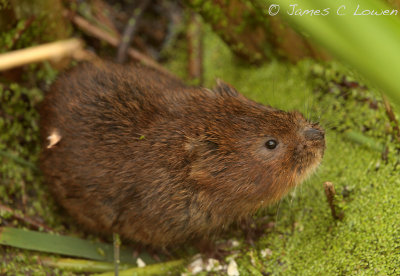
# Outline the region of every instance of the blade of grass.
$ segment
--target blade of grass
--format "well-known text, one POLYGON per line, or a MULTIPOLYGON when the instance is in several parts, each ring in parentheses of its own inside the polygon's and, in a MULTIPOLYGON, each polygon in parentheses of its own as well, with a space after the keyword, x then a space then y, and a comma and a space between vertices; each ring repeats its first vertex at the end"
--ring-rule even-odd
MULTIPOLYGON (((25 249, 58 254, 101 261, 114 262, 113 251, 113 245, 104 243, 89 241, 73 237, 55 235, 51 234, 6 227, 2 227, 0 230, 0 244, 25 249)), ((137 258, 134 258, 131 250, 121 248, 120 253, 120 259, 121 263, 137 264, 136 263, 137 258)), ((147 254, 142 253, 139 257, 147 263, 154 263, 155 261, 147 254)))
POLYGON ((30 168, 35 171, 38 171, 38 169, 35 164, 28 161, 16 155, 6 151, 0 150, 0 157, 3 157, 7 159, 10 159, 19 164, 23 166, 29 167, 30 168))
MULTIPOLYGON (((82 259, 60 258, 59 259, 55 258, 41 258, 40 260, 43 265, 64 270, 75 272, 80 272, 97 273, 111 271, 114 269, 114 263, 94 261, 82 259)), ((122 270, 133 268, 133 265, 122 264, 118 267, 122 270)))
MULTIPOLYGON (((162 275, 167 275, 167 273, 172 271, 172 270, 176 271, 180 268, 185 264, 185 262, 182 258, 181 260, 177 260, 161 263, 154 264, 139 268, 139 267, 127 269, 128 270, 119 271, 119 276, 128 276, 135 275, 139 276, 162 275)), ((114 272, 108 272, 100 274, 95 274, 95 276, 114 276, 114 272)), ((176 275, 172 273, 171 275, 176 275)))
POLYGON ((385 147, 374 139, 366 136, 361 133, 354 131, 348 131, 344 132, 345 137, 354 142, 364 146, 366 147, 382 153, 385 147))

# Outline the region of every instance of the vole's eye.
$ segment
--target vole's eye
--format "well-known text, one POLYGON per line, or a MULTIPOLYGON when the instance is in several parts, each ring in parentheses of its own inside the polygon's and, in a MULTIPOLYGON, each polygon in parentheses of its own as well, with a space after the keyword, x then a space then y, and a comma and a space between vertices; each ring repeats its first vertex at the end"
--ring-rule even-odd
POLYGON ((279 143, 275 140, 271 139, 272 140, 268 140, 265 144, 266 148, 271 149, 271 150, 276 148, 278 144, 279 143))

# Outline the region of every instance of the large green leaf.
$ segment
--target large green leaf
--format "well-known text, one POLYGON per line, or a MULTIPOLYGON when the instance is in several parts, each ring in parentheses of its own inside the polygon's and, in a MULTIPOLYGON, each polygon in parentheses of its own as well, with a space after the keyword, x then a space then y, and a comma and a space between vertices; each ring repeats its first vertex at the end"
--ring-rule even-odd
POLYGON ((374 11, 380 12, 388 9, 391 14, 393 9, 389 7, 382 2, 375 0, 352 1, 346 0, 279 0, 273 1, 257 0, 267 11, 272 3, 280 5, 279 15, 283 16, 301 33, 316 41, 342 61, 350 65, 390 97, 398 104, 400 104, 400 83, 399 79, 400 67, 400 19, 395 14, 389 15, 359 15, 363 12, 374 11), (306 14, 302 15, 292 15, 293 5, 297 5, 295 10, 321 10, 321 15, 306 14), (328 9, 329 14, 322 16, 323 9, 328 9))

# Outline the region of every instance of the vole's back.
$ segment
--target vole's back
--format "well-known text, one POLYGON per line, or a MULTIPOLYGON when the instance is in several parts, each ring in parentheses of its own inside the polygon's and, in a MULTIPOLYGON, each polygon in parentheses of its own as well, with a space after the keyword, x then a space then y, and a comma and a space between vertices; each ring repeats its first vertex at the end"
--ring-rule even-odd
POLYGON ((90 230, 105 234, 120 233, 122 237, 148 244, 160 246, 181 242, 194 237, 208 234, 228 226, 232 221, 250 214, 260 207, 277 200, 302 179, 317 165, 322 157, 324 145, 323 132, 319 127, 306 121, 299 113, 288 113, 257 104, 243 97, 231 86, 221 83, 215 91, 187 87, 179 81, 148 69, 137 67, 126 68, 115 64, 81 66, 57 81, 45 98, 40 110, 42 143, 41 166, 47 182, 58 200, 76 220, 90 230), (270 148, 271 141, 275 141, 276 147, 270 148))

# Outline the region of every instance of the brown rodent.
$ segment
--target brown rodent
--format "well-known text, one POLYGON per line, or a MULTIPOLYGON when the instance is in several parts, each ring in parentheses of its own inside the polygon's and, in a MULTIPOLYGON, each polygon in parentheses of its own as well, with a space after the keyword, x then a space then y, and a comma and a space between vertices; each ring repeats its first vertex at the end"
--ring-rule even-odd
POLYGON ((320 162, 325 148, 324 132, 319 126, 308 121, 298 112, 286 112, 256 103, 239 94, 232 86, 219 81, 214 90, 186 86, 179 81, 143 67, 126 67, 108 63, 101 65, 84 65, 59 78, 45 98, 40 110, 42 146, 41 165, 46 181, 59 202, 74 218, 88 230, 104 234, 119 233, 123 238, 159 247, 177 244, 194 238, 207 236, 225 228, 235 221, 250 215, 260 208, 278 200, 314 170, 320 162))

